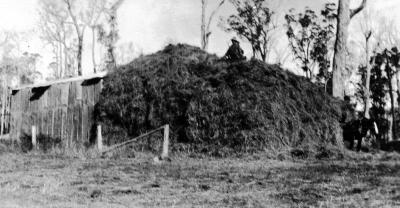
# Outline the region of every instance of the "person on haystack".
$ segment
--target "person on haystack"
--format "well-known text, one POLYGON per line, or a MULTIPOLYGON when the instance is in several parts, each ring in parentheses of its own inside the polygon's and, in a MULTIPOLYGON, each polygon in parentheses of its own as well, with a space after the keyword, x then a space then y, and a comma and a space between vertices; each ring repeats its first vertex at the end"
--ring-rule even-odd
POLYGON ((232 62, 244 60, 247 58, 243 55, 244 53, 242 49, 238 40, 235 37, 231 39, 232 43, 232 45, 231 45, 223 58, 224 60, 232 62))

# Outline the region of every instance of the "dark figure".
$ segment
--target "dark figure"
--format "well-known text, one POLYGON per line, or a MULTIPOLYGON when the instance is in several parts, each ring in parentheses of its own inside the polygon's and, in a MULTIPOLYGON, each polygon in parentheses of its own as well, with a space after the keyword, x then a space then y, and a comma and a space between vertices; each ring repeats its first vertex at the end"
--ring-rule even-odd
POLYGON ((354 146, 354 140, 357 140, 357 151, 361 150, 362 139, 367 136, 368 132, 369 132, 375 136, 379 134, 377 126, 374 120, 363 117, 360 119, 353 120, 347 123, 343 126, 343 136, 344 140, 350 142, 350 149, 352 150, 354 146))
POLYGON ((231 45, 223 58, 223 59, 231 62, 244 60, 247 58, 242 54, 244 54, 243 50, 242 50, 238 41, 234 38, 232 38, 231 41, 232 41, 232 45, 231 45))

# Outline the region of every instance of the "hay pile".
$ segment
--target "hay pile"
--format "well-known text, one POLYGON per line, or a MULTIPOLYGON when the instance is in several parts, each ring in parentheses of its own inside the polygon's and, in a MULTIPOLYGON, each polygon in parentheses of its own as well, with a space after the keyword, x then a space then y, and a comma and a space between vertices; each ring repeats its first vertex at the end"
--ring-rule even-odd
POLYGON ((173 143, 175 148, 189 147, 193 150, 207 153, 217 151, 228 150, 243 152, 283 148, 287 147, 296 148, 311 148, 327 144, 337 145, 337 140, 342 136, 334 134, 340 126, 339 121, 341 114, 342 104, 327 95, 321 87, 311 83, 305 79, 283 70, 277 66, 267 64, 257 61, 240 62, 232 64, 218 61, 218 57, 208 54, 196 47, 181 44, 168 46, 163 50, 151 55, 141 57, 111 73, 109 77, 104 81, 104 87, 99 104, 96 108, 99 122, 103 123, 105 136, 109 144, 117 143, 163 125, 171 124, 173 143))

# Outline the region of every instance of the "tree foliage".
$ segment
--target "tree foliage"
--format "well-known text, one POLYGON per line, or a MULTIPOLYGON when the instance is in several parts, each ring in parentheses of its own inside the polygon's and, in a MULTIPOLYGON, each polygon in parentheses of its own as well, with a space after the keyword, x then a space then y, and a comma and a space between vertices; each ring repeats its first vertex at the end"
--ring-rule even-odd
POLYGON ((38 71, 37 66, 42 57, 40 54, 36 53, 25 52, 21 52, 20 42, 27 40, 30 34, 19 34, 14 32, 6 31, 2 31, 0 36, 3 40, 0 44, 0 69, 1 79, 2 85, 11 86, 30 84, 34 83, 34 81, 41 77, 42 74, 38 71))
POLYGON ((109 1, 110 5, 104 8, 105 20, 106 20, 105 24, 100 24, 97 26, 98 34, 98 41, 103 44, 106 48, 105 65, 105 69, 115 69, 117 65, 116 60, 116 56, 115 52, 116 44, 119 38, 118 24, 117 19, 117 12, 120 6, 123 4, 124 0, 117 0, 113 1, 109 1))
POLYGON ((371 60, 373 60, 373 66, 371 72, 371 88, 372 96, 371 94, 372 102, 371 115, 373 115, 378 119, 383 119, 385 114, 385 108, 387 107, 386 96, 389 95, 391 104, 391 115, 394 119, 392 131, 394 138, 396 135, 395 108, 394 91, 392 83, 392 79, 396 72, 396 70, 399 66, 400 54, 397 48, 395 47, 389 50, 385 48, 381 53, 377 53, 371 60))
POLYGON ((258 57, 265 61, 271 48, 269 48, 273 36, 272 35, 273 32, 277 27, 273 20, 274 13, 271 9, 266 6, 266 0, 231 0, 236 10, 237 14, 231 15, 227 20, 228 28, 227 26, 226 31, 230 32, 234 32, 240 37, 247 40, 251 45, 253 54, 253 58, 258 57))
POLYGON ((321 11, 321 16, 317 15, 313 10, 306 8, 304 13, 295 14, 293 9, 285 16, 287 31, 286 33, 289 40, 289 44, 296 59, 301 62, 301 67, 308 78, 313 79, 314 73, 314 68, 316 64, 319 69, 318 78, 326 80, 330 78, 330 74, 328 71, 331 65, 331 57, 329 51, 333 44, 335 25, 334 20, 336 17, 336 13, 335 4, 331 3, 325 4, 325 9, 321 11))

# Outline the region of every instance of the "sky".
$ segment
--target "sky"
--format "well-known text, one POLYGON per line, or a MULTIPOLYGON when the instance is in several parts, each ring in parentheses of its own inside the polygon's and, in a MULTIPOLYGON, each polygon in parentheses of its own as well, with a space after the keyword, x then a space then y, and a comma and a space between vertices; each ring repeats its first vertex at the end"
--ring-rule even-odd
MULTIPOLYGON (((200 47, 200 24, 201 4, 201 0, 126 0, 123 4, 118 12, 120 39, 117 45, 129 45, 133 46, 134 51, 131 55, 133 60, 138 54, 146 54, 153 53, 161 49, 169 43, 186 43, 200 47)), ((31 31, 37 31, 37 23, 38 19, 37 8, 37 0, 0 0, 0 30, 13 30, 18 32, 31 31)), ((221 9, 214 20, 211 29, 212 33, 208 50, 210 52, 222 56, 230 45, 230 39, 235 35, 227 33, 218 27, 219 17, 222 16, 228 17, 233 11, 231 4, 225 4, 221 9)), ((31 52, 35 52, 43 54, 43 59, 40 67, 44 72, 51 59, 49 48, 44 46, 40 40, 38 32, 32 32, 33 35, 26 40, 22 45, 23 50, 31 52)), ((283 15, 291 8, 301 11, 307 6, 314 8, 320 8, 327 0, 276 0, 277 13, 283 15)), ((379 10, 384 14, 393 18, 400 20, 399 12, 392 11, 400 11, 400 0, 369 0, 369 7, 379 10)), ((83 58, 83 68, 85 73, 91 69, 90 43, 86 43, 83 58)), ((242 47, 245 49, 246 56, 250 56, 249 46, 245 41, 241 40, 242 47)), ((215 8, 219 1, 215 0, 210 0, 209 10, 215 8)), ((283 42, 278 44, 287 47, 284 38, 278 40, 283 42)), ((352 0, 352 5, 357 5, 362 0, 352 0)), ((289 67, 296 68, 292 63, 289 67)))

